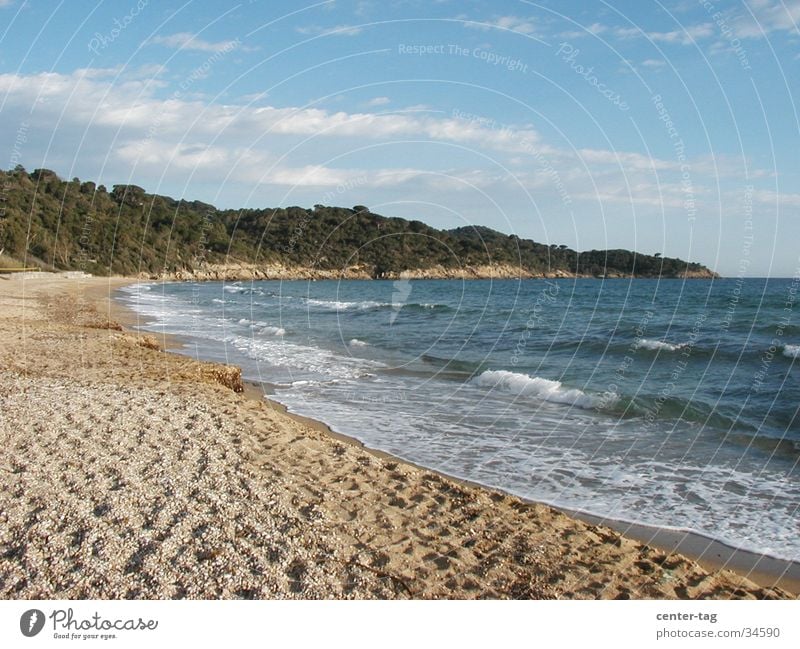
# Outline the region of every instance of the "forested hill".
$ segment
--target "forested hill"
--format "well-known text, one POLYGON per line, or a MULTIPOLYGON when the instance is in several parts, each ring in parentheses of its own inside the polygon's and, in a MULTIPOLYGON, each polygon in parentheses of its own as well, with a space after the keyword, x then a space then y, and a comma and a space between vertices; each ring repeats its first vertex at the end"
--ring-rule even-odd
MULTIPOLYGON (((485 227, 464 227, 452 230, 437 230, 419 221, 379 216, 362 205, 351 208, 331 207, 222 210, 198 201, 185 201, 148 193, 135 185, 118 185, 109 190, 92 182, 62 181, 53 171, 39 170, 29 173, 20 167, 0 174, 0 262, 7 267, 16 261, 49 269, 82 270, 99 275, 113 274, 163 276, 195 276, 202 269, 232 266, 265 269, 279 268, 303 276, 397 277, 402 271, 418 277, 455 276, 565 276, 712 277, 713 273, 699 264, 622 250, 576 252, 564 246, 547 245, 504 234, 485 227)), ((258 272, 254 276, 270 276, 270 271, 258 272)))

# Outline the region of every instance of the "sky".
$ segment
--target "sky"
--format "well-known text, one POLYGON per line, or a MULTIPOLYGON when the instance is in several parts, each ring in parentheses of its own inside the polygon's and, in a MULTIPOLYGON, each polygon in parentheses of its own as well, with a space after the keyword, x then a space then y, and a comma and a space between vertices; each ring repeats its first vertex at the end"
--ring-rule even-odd
POLYGON ((60 176, 113 184, 135 183, 150 191, 227 208, 364 204, 381 214, 421 220, 442 229, 479 224, 549 244, 564 244, 579 250, 623 248, 698 261, 726 276, 794 276, 800 272, 800 0, 549 1, 495 0, 332 0, 319 2, 249 1, 225 3, 196 0, 46 1, 0 0, 0 167, 53 168, 60 176))

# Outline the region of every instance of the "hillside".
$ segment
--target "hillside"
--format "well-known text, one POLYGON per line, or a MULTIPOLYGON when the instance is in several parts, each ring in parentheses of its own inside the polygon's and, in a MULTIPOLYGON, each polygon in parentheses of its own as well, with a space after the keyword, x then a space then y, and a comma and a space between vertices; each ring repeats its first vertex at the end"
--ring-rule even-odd
POLYGON ((413 277, 531 277, 552 276, 659 277, 713 277, 713 273, 700 264, 621 250, 576 252, 564 246, 542 244, 479 226, 440 231, 419 221, 379 216, 363 206, 348 208, 326 206, 225 210, 197 201, 185 201, 148 193, 134 185, 115 185, 110 192, 92 182, 62 181, 54 172, 40 169, 30 173, 20 167, 0 174, 0 267, 9 256, 30 266, 67 270, 81 270, 98 275, 113 274, 187 278, 300 277, 354 277, 393 278, 401 273, 413 277))

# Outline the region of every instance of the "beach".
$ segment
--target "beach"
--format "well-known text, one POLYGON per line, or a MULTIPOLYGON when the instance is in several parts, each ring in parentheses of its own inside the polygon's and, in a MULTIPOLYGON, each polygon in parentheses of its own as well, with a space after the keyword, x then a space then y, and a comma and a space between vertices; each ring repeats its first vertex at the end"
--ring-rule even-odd
MULTIPOLYGON (((0 280, 0 477, 0 592, 4 598, 519 598, 554 599, 705 598, 738 599, 796 597, 799 581, 784 563, 741 561, 741 553, 715 554, 683 542, 683 552, 698 551, 693 559, 631 539, 604 525, 583 521, 546 506, 460 481, 370 450, 313 422, 291 416, 243 381, 237 368, 206 363, 164 351, 172 342, 131 329, 134 316, 110 300, 111 291, 133 280, 48 276, 0 280)), ((662 548, 675 541, 661 537, 662 548)), ((647 530, 631 533, 641 540, 647 530)))

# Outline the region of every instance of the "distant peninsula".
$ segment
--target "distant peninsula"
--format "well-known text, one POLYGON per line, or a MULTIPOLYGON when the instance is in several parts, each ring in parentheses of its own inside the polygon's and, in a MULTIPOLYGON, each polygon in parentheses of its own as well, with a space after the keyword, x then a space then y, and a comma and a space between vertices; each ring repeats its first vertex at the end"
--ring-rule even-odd
POLYGON ((186 201, 149 193, 136 185, 114 185, 111 191, 92 182, 62 180, 55 172, 41 168, 29 173, 22 166, 0 173, 0 270, 23 265, 48 270, 76 270, 98 275, 119 275, 158 279, 236 280, 253 279, 539 278, 552 277, 658 278, 712 278, 718 275, 701 264, 620 249, 577 252, 565 246, 541 244, 479 225, 447 230, 435 229, 418 220, 380 216, 361 204, 350 208, 324 206, 223 210, 199 201, 186 201))

